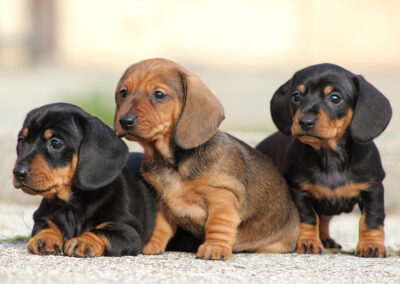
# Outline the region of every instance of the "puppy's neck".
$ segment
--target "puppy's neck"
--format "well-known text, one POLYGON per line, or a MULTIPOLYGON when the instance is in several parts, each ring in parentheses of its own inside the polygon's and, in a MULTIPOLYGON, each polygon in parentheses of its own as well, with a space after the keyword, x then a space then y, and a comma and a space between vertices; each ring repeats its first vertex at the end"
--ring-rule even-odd
POLYGON ((349 161, 351 157, 349 156, 350 150, 349 152, 349 147, 351 147, 351 137, 346 134, 335 141, 335 148, 327 147, 322 147, 319 149, 313 149, 317 154, 320 166, 324 171, 328 172, 339 171, 343 171, 345 166, 349 161))
POLYGON ((143 148, 144 152, 145 160, 163 161, 163 165, 165 163, 170 165, 171 166, 175 165, 176 160, 175 159, 175 147, 171 141, 172 140, 166 139, 158 139, 154 141, 149 143, 141 142, 139 142, 143 148))

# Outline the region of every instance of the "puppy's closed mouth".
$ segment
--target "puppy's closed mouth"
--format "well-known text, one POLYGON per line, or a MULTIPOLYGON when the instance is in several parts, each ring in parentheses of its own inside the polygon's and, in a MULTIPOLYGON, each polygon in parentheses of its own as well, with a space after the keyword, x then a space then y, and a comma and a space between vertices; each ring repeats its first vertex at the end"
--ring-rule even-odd
POLYGON ((328 136, 323 136, 312 134, 308 134, 302 133, 300 134, 296 134, 295 136, 301 139, 312 139, 316 140, 314 139, 321 140, 328 140, 333 139, 336 137, 328 136))
POLYGON ((19 184, 18 186, 19 187, 15 186, 16 188, 20 188, 22 190, 26 193, 31 195, 35 195, 40 194, 47 193, 52 190, 51 188, 42 190, 35 189, 31 187, 27 186, 23 184, 19 184))
POLYGON ((129 140, 132 139, 137 139, 141 137, 137 135, 137 134, 129 132, 124 132, 120 133, 116 132, 117 136, 120 138, 125 138, 129 140))
POLYGON ((307 137, 311 138, 320 139, 326 139, 323 137, 311 134, 296 134, 296 137, 309 138, 307 137))

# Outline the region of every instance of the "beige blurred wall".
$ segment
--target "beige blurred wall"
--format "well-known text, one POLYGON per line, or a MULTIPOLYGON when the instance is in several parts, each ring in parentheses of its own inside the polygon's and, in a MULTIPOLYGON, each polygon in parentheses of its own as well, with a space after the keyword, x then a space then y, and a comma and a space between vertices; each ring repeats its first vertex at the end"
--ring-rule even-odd
MULTIPOLYGON (((400 64, 400 0, 270 0, 266 1, 250 0, 222 0, 218 1, 176 0, 169 1, 155 0, 138 1, 126 0, 54 0, 54 12, 55 20, 54 35, 55 47, 50 57, 53 62, 76 66, 92 66, 116 68, 144 58, 160 56, 169 58, 182 62, 192 62, 206 65, 230 67, 242 66, 285 69, 288 65, 300 66, 329 61, 348 66, 357 66, 369 68, 398 68, 400 64)), ((29 13, 33 0, 0 0, 0 65, 22 64, 27 61, 23 51, 32 28, 29 13)))

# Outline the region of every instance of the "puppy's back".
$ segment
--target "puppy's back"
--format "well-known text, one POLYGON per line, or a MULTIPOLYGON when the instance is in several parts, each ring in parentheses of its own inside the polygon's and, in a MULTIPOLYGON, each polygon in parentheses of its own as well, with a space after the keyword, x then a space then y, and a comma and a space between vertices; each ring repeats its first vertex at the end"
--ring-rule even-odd
POLYGON ((282 173, 282 162, 285 160, 284 157, 289 146, 295 139, 294 137, 285 135, 280 132, 276 132, 269 136, 259 143, 255 148, 257 150, 271 158, 278 170, 282 173))

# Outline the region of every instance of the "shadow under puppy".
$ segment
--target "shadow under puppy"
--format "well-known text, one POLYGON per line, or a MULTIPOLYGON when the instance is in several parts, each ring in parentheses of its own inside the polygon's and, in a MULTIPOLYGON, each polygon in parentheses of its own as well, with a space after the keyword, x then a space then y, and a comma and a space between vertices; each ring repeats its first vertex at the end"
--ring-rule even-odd
POLYGON ((18 136, 17 153, 18 155, 13 172, 14 176, 14 186, 29 194, 43 196, 40 206, 34 214, 34 225, 28 245, 28 252, 35 254, 61 254, 80 257, 135 255, 141 252, 144 245, 149 240, 154 227, 157 205, 154 191, 144 181, 140 173, 140 166, 144 155, 140 153, 129 153, 126 144, 107 126, 97 118, 90 115, 78 107, 63 103, 44 105, 29 112, 18 136))
POLYGON ((132 65, 123 75, 116 89, 116 113, 114 126, 118 135, 140 143, 144 149, 144 160, 142 166, 143 177, 156 189, 159 196, 160 203, 153 235, 143 250, 143 254, 156 254, 163 253, 169 240, 174 235, 178 225, 191 232, 200 238, 204 237, 205 241, 198 249, 196 257, 208 259, 228 260, 233 252, 243 251, 265 253, 293 252, 298 235, 298 214, 284 180, 268 157, 228 134, 217 130, 224 117, 223 107, 211 91, 202 83, 198 77, 175 63, 164 59, 148 59, 132 65))
POLYGON ((382 182, 385 176, 378 150, 372 140, 384 131, 390 120, 392 112, 389 101, 373 86, 362 77, 333 64, 321 64, 310 66, 295 73, 293 77, 275 92, 270 104, 272 118, 280 131, 261 142, 256 148, 272 158, 286 179, 300 214, 300 234, 297 244, 297 253, 320 253, 324 248, 341 248, 329 235, 329 222, 333 215, 351 211, 357 203, 362 213, 359 226, 359 241, 354 254, 366 257, 386 257, 386 249, 384 245, 384 188, 382 182))

